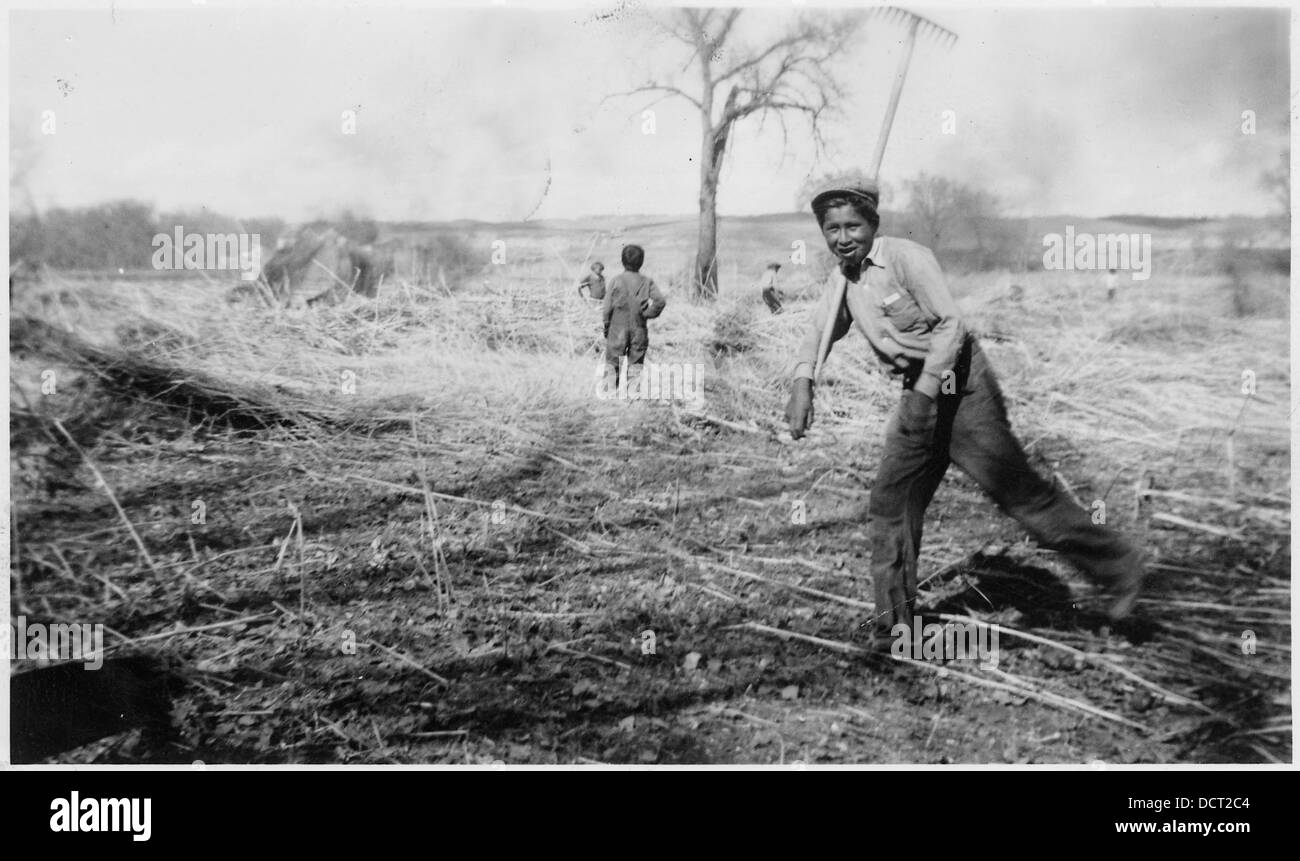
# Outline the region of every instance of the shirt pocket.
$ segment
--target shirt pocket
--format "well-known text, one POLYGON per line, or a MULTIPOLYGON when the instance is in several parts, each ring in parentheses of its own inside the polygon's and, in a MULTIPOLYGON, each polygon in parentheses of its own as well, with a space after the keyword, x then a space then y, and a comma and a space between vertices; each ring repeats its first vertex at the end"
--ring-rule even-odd
POLYGON ((928 331, 930 327, 925 314, 913 297, 902 289, 890 288, 879 305, 882 314, 894 327, 897 331, 910 333, 928 331))

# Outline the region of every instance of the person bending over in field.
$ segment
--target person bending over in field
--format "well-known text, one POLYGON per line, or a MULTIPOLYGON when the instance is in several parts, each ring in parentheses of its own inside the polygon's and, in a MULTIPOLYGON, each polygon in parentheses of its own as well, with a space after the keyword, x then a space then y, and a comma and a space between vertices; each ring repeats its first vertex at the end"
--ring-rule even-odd
POLYGON ((627 385, 630 390, 640 376, 648 346, 648 333, 646 320, 658 317, 667 302, 652 280, 639 273, 644 261, 644 250, 636 245, 627 245, 622 249, 621 258, 624 270, 612 279, 605 294, 603 309, 604 328, 606 340, 606 369, 604 381, 607 391, 614 391, 619 383, 619 367, 622 356, 628 359, 627 385))
POLYGON ((604 267, 600 261, 591 263, 590 272, 581 279, 578 288, 579 295, 583 296, 583 289, 587 290, 588 297, 595 300, 600 300, 605 297, 606 285, 603 275, 604 267))
POLYGON ((876 610, 869 636, 878 647, 886 642, 895 623, 912 625, 918 578, 918 555, 925 510, 953 460, 1043 546, 1060 552, 1111 593, 1107 614, 1116 621, 1132 612, 1144 575, 1142 553, 1117 532, 1093 522, 1090 515, 1034 471, 1010 427, 999 383, 974 336, 967 332, 933 252, 907 239, 877 236, 879 191, 875 185, 829 188, 816 196, 811 205, 827 245, 839 262, 798 350, 793 386, 786 413, 792 437, 801 438, 813 422, 814 370, 827 317, 835 314, 832 343, 856 325, 880 361, 901 380, 902 397, 885 430, 884 450, 869 500, 871 561, 876 610), (845 282, 844 303, 832 309, 840 281, 845 282))
POLYGON ((776 285, 776 277, 780 267, 780 263, 769 263, 758 285, 762 288, 761 295, 763 300, 773 315, 782 313, 783 309, 782 301, 784 297, 776 285))

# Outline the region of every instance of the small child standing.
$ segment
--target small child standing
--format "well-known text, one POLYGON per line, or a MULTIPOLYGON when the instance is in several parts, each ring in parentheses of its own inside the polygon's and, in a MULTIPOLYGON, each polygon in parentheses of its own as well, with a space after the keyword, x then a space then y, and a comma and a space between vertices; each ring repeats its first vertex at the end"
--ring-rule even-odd
POLYGON ((616 389, 619 383, 619 366, 623 355, 628 357, 627 383, 629 390, 641 374, 648 345, 647 319, 658 317, 667 302, 652 280, 639 273, 645 257, 643 249, 636 245, 627 245, 622 249, 621 260, 624 270, 611 280, 604 295, 603 314, 606 349, 605 387, 609 391, 616 389))
POLYGON ((582 297, 584 288, 588 291, 589 299, 600 300, 605 297, 606 284, 603 276, 604 266, 599 260, 591 264, 590 272, 582 278, 578 286, 578 294, 582 297))

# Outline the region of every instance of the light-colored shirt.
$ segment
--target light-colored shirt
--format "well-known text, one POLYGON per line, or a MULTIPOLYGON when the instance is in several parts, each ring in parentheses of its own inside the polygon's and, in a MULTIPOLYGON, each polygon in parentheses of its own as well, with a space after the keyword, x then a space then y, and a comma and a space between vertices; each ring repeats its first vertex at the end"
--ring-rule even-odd
POLYGON ((831 275, 796 354, 795 378, 812 378, 823 330, 830 314, 837 313, 831 344, 843 337, 855 323, 881 362, 892 371, 918 361, 924 363, 913 388, 935 399, 947 372, 953 371, 966 331, 957 306, 948 289, 943 273, 932 251, 912 241, 895 237, 877 237, 856 281, 849 281, 838 267, 831 275), (846 283, 845 300, 839 309, 830 308, 841 283, 846 283))
POLYGON ((594 272, 589 272, 581 280, 579 286, 579 294, 581 295, 583 286, 587 288, 592 299, 604 299, 606 283, 603 274, 598 274, 594 272))

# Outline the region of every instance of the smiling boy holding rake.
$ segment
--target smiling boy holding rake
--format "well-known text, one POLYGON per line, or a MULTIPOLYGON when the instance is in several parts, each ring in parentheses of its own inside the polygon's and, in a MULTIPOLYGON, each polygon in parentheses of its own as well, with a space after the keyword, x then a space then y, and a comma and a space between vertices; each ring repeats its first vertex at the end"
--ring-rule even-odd
POLYGON ((886 643, 896 623, 912 625, 917 588, 918 555, 924 514, 949 465, 954 461, 1044 547, 1060 552, 1111 593, 1108 616, 1117 621, 1132 612, 1144 575, 1142 553, 1117 532, 1092 521, 1091 516, 1035 471, 1011 430, 998 382, 975 337, 966 330, 933 252, 910 240, 877 236, 879 191, 874 183, 825 189, 811 201, 823 237, 839 263, 798 350, 793 387, 786 414, 792 437, 801 438, 813 422, 814 377, 832 344, 856 324, 883 365, 902 382, 902 399, 886 426, 884 449, 869 503, 871 562, 876 608, 869 634, 878 646, 886 643))

